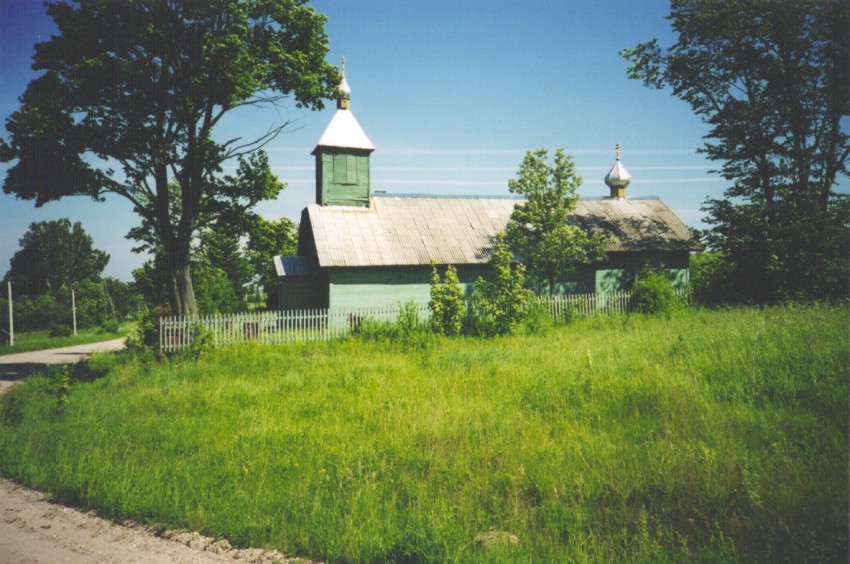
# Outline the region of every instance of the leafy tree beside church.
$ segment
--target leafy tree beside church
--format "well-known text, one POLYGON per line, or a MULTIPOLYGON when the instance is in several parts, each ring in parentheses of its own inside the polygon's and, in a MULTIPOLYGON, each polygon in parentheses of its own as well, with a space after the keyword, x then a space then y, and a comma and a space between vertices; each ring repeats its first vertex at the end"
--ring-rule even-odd
POLYGON ((846 118, 850 113, 850 5, 845 0, 749 1, 705 0, 672 0, 669 19, 678 41, 665 49, 654 39, 622 52, 631 63, 628 75, 654 88, 668 88, 692 108, 710 128, 702 152, 721 166, 719 172, 730 184, 722 199, 708 199, 703 207, 712 228, 705 233, 705 240, 718 256, 705 264, 715 283, 728 283, 725 299, 764 302, 792 299, 820 299, 847 296, 850 271, 850 201, 835 190, 838 179, 846 176, 850 147, 846 118))
POLYGON ((509 180, 509 192, 523 196, 526 200, 515 207, 506 229, 506 240, 511 250, 519 256, 526 267, 531 281, 537 286, 538 294, 545 287, 550 294, 554 294, 557 280, 564 275, 574 272, 579 265, 599 261, 605 257, 606 237, 597 233, 591 234, 569 221, 570 217, 577 205, 579 198, 578 189, 582 182, 581 177, 577 175, 573 158, 561 149, 556 150, 554 162, 550 164, 547 150, 540 149, 526 154, 516 178, 509 180))
POLYGON ((284 130, 287 123, 272 125, 260 138, 220 140, 215 134, 218 123, 233 110, 250 106, 273 106, 292 96, 296 106, 319 110, 339 80, 337 70, 325 62, 329 42, 323 30, 325 19, 302 1, 280 2, 269 0, 209 0, 202 2, 163 0, 151 3, 81 0, 74 4, 48 3, 48 11, 59 30, 49 41, 36 45, 33 68, 44 73, 29 84, 18 109, 5 122, 11 137, 0 144, 0 161, 14 163, 6 176, 3 191, 42 205, 69 195, 86 195, 101 201, 106 194, 118 194, 131 202, 143 225, 133 234, 148 233, 154 236, 167 277, 168 300, 174 313, 190 315, 197 312, 190 266, 192 243, 199 230, 220 220, 235 221, 258 201, 275 197, 281 188, 264 159, 255 153, 284 130), (220 179, 222 162, 241 157, 237 183, 220 179))

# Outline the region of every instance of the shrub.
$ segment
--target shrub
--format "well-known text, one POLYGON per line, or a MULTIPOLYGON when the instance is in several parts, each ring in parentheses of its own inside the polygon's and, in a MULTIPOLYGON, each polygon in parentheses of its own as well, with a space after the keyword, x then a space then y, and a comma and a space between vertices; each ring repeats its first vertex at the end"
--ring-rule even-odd
POLYGON ((356 332, 359 337, 365 341, 394 343, 404 350, 419 349, 427 348, 432 336, 427 326, 421 319, 418 308, 412 299, 404 304, 400 304, 400 313, 395 321, 381 321, 369 318, 362 320, 356 332))
POLYGON ((491 262, 496 277, 492 283, 479 278, 475 283, 473 290, 473 298, 466 321, 467 330, 472 334, 484 336, 491 336, 499 334, 512 334, 516 332, 529 312, 532 297, 531 292, 524 287, 525 267, 522 263, 512 266, 512 255, 501 234, 497 239, 491 262))
POLYGON ((208 355, 214 349, 214 337, 212 331, 208 329, 202 323, 195 323, 192 327, 191 341, 189 347, 179 353, 179 356, 193 360, 198 360, 208 355))
POLYGON ((546 306, 538 302, 531 304, 522 324, 523 328, 526 333, 544 333, 555 326, 555 321, 550 314, 546 306))
POLYGON ((103 322, 98 330, 99 333, 118 333, 120 329, 119 323, 114 319, 108 319, 103 322))
POLYGON ((49 328, 49 337, 53 338, 60 337, 67 337, 71 335, 72 331, 71 327, 67 325, 63 324, 52 324, 49 328))
POLYGON ((33 315, 35 327, 39 328, 50 327, 55 324, 60 324, 64 321, 62 309, 59 305, 54 297, 50 294, 41 294, 33 301, 33 315))
POLYGON ((136 354, 149 355, 156 355, 159 351, 158 347, 159 343, 159 319, 163 312, 162 308, 156 308, 152 311, 145 308, 140 310, 137 315, 135 328, 131 331, 126 340, 127 349, 136 354))
POLYGON ((633 312, 651 314, 669 314, 678 307, 679 302, 672 284, 664 273, 663 268, 655 268, 646 265, 638 275, 633 290, 631 308, 633 312))
POLYGON ((26 295, 22 295, 17 297, 13 297, 13 307, 14 323, 16 331, 23 331, 37 329, 37 322, 35 318, 35 310, 34 305, 30 297, 26 295))
POLYGON ((448 265, 443 281, 441 281, 435 264, 432 260, 431 297, 429 308, 431 312, 431 326, 434 332, 438 334, 452 336, 459 335, 463 325, 465 306, 455 266, 448 265))

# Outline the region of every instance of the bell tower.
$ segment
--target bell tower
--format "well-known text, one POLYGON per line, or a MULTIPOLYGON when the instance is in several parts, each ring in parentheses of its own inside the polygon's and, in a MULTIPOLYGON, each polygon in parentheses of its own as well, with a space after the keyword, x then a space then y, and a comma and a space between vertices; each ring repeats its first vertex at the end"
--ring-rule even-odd
POLYGON ((350 110, 351 91, 345 76, 345 61, 343 57, 341 66, 342 80, 338 90, 337 111, 321 137, 312 153, 316 158, 316 203, 323 206, 334 205, 368 207, 370 202, 370 155, 376 148, 368 138, 350 110))

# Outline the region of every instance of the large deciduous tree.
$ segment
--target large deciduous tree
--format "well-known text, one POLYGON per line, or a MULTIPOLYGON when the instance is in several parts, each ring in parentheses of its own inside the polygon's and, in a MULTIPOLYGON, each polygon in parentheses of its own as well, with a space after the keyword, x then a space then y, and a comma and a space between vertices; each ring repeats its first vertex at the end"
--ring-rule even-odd
POLYGON ((157 1, 81 0, 74 4, 48 3, 48 11, 60 33, 36 47, 33 69, 45 72, 29 84, 18 109, 5 122, 11 138, 0 146, 0 160, 16 162, 7 175, 3 190, 40 205, 70 195, 87 195, 99 201, 109 192, 128 198, 143 221, 141 231, 154 235, 168 275, 169 302, 174 313, 194 315, 196 308, 190 269, 191 244, 199 228, 237 216, 278 187, 265 159, 252 154, 278 135, 287 124, 273 125, 255 140, 219 139, 213 134, 225 114, 241 107, 273 105, 291 96, 298 107, 320 109, 339 81, 336 69, 324 62, 329 43, 323 29, 325 18, 306 6, 304 0, 253 0, 157 1), (240 156, 241 182, 234 184, 218 178, 223 161, 240 156))
POLYGON ((554 294, 558 278, 575 270, 579 265, 604 259, 606 238, 602 235, 587 233, 578 226, 570 222, 570 215, 576 207, 579 197, 577 191, 583 180, 577 175, 573 158, 561 149, 556 150, 554 163, 550 164, 547 150, 540 149, 526 154, 515 179, 509 179, 509 191, 525 197, 526 201, 516 206, 507 225, 506 240, 511 250, 518 255, 526 266, 530 278, 536 282, 539 292, 545 282, 550 294, 554 294))
POLYGON ((838 176, 847 176, 849 147, 846 117, 850 112, 850 5, 845 0, 745 1, 711 0, 672 0, 669 18, 678 39, 674 45, 663 49, 655 39, 622 52, 631 63, 628 75, 656 88, 668 87, 710 126, 702 152, 721 165, 719 173, 731 183, 723 199, 708 199, 703 208, 712 227, 706 234, 707 242, 727 261, 736 296, 755 301, 828 298, 847 293, 849 216, 847 198, 834 193, 838 176))
POLYGON ((68 288, 85 281, 98 281, 109 260, 109 255, 103 251, 93 248, 92 239, 85 231, 79 222, 72 224, 66 217, 58 220, 34 222, 20 240, 20 250, 15 253, 11 259, 11 268, 7 273, 4 281, 11 281, 17 293, 28 295, 31 299, 49 292, 55 296, 62 289, 68 288))

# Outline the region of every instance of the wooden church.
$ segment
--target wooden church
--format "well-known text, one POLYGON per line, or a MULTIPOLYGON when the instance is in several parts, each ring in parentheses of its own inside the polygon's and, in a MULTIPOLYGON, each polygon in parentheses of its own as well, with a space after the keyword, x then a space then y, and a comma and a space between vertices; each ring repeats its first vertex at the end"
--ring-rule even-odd
MULTIPOLYGON (((456 266, 461 285, 468 293, 477 277, 491 277, 489 262, 495 237, 505 229, 513 209, 520 198, 400 196, 373 193, 370 180, 370 156, 375 148, 349 109, 351 92, 343 72, 335 115, 315 146, 316 202, 302 211, 297 256, 273 257, 279 282, 278 299, 281 309, 326 308, 337 310, 404 303, 412 299, 419 304, 429 302, 431 262, 435 260, 441 273, 448 264, 456 266)), ((629 289, 643 264, 663 265, 676 287, 688 285, 689 252, 699 247, 687 226, 659 199, 629 199, 625 193, 631 178, 621 162, 618 147, 617 160, 604 180, 611 190, 608 198, 580 199, 572 220, 587 230, 604 233, 609 237, 605 261, 580 267, 576 273, 558 282, 557 293, 605 293, 629 289)))

